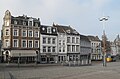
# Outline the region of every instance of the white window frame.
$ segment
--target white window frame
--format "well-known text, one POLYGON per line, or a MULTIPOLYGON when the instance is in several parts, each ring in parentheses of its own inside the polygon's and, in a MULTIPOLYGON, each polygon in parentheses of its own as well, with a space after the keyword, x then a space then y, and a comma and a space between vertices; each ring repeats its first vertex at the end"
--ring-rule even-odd
POLYGON ((33 26, 33 21, 29 21, 29 26, 33 26))
POLYGON ((51 27, 48 27, 47 29, 47 33, 51 33, 51 27))
POLYGON ((22 36, 25 37, 27 37, 27 30, 22 30, 22 36), (25 31, 25 36, 24 36, 24 32, 23 31, 25 31))
POLYGON ((17 21, 15 19, 14 24, 18 25, 17 24, 17 21))
POLYGON ((28 47, 31 48, 33 48, 33 40, 28 40, 28 47), (32 45, 30 45, 30 41, 32 41, 32 45), (31 46, 32 47, 30 47, 30 46, 31 46))
POLYGON ((35 39, 34 43, 34 47, 37 48, 39 48, 39 40, 36 40, 35 39), (36 41, 38 42, 37 47, 36 46, 36 41))
POLYGON ((51 38, 49 36, 47 42, 49 44, 51 44, 51 38), (49 39, 50 39, 50 40, 49 41, 49 39))
POLYGON ((27 40, 22 40, 22 44, 21 44, 23 48, 28 48, 27 47, 27 40), (26 41, 26 46, 24 47, 23 45, 23 41, 26 41))
POLYGON ((52 52, 56 52, 56 47, 54 45, 52 48, 52 52))
POLYGON ((52 47, 48 46, 48 50, 49 54, 51 52, 51 48, 52 47), (50 52, 49 50, 50 47, 50 52))
POLYGON ((34 31, 34 37, 39 37, 39 31, 34 31))
POLYGON ((33 37, 33 31, 34 30, 30 30, 29 29, 28 34, 29 37, 33 37), (30 32, 31 31, 32 33, 32 35, 29 34, 30 32))
POLYGON ((56 38, 52 38, 52 44, 56 44, 56 38))
POLYGON ((13 39, 13 47, 18 47, 18 39, 13 39), (16 40, 16 42, 17 40, 16 45, 14 41, 16 40))
POLYGON ((42 43, 45 44, 47 43, 47 38, 45 37, 42 38, 42 43), (44 38, 45 38, 45 39, 44 40, 44 38))
POLYGON ((13 29, 13 36, 18 36, 19 34, 18 33, 18 29, 13 29))
POLYGON ((67 37, 67 43, 70 43, 71 42, 71 38, 69 37, 67 37))
POLYGON ((43 46, 43 52, 44 54, 44 49, 45 51, 46 52, 47 52, 46 49, 48 48, 46 47, 47 46, 43 46), (45 47, 45 49, 44 48, 45 47))
POLYGON ((10 40, 8 39, 5 39, 5 46, 5 47, 9 47, 10 45, 10 40), (6 43, 7 40, 9 41, 7 42, 6 43))

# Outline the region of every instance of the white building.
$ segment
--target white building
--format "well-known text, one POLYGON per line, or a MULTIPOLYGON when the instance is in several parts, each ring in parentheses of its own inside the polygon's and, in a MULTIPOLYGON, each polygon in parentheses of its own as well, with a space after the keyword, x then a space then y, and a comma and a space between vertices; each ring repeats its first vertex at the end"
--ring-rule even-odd
POLYGON ((92 47, 91 51, 92 49, 91 55, 92 53, 91 58, 93 60, 102 60, 102 53, 101 42, 99 38, 97 37, 99 36, 88 36, 89 39, 91 43, 91 49, 92 47))
POLYGON ((58 51, 59 55, 58 53, 59 59, 58 57, 59 62, 66 61, 78 61, 79 60, 80 52, 80 34, 74 29, 69 26, 65 26, 59 25, 55 24, 57 25, 52 25, 57 28, 58 32, 58 51))
POLYGON ((113 56, 120 55, 120 39, 118 34, 117 36, 113 42, 111 42, 111 55, 113 56))
POLYGON ((57 29, 56 28, 51 26, 47 26, 41 25, 40 30, 40 34, 41 32, 40 37, 40 54, 41 58, 40 56, 40 62, 43 63, 57 63, 58 59, 57 61, 58 57, 57 56, 58 54, 57 49, 58 51, 57 46, 57 29))

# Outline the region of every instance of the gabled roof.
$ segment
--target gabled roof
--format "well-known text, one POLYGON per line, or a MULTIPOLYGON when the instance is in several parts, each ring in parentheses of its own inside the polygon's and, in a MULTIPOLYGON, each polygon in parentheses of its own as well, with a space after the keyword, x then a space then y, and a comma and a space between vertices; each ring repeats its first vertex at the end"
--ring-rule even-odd
POLYGON ((76 30, 69 26, 65 26, 56 24, 56 26, 54 23, 53 27, 56 27, 59 33, 65 33, 69 35, 80 35, 76 30))
POLYGON ((97 37, 99 36, 87 36, 90 41, 99 41, 101 40, 97 37))
POLYGON ((80 40, 81 40, 89 41, 90 43, 90 41, 87 36, 83 35, 80 35, 80 40))

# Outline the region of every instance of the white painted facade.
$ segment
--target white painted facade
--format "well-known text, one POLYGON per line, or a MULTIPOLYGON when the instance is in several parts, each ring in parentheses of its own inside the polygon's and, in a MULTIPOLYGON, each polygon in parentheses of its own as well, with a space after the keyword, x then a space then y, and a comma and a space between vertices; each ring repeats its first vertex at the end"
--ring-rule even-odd
POLYGON ((102 60, 102 53, 101 42, 99 41, 91 41, 92 54, 92 56, 91 54, 92 58, 91 56, 92 60, 102 60))

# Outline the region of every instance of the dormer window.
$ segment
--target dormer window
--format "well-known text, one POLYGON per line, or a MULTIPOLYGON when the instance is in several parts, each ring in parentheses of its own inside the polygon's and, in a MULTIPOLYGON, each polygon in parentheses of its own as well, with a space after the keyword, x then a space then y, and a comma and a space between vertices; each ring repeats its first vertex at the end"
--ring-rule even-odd
POLYGON ((68 33, 70 33, 70 30, 65 31, 68 33))
POLYGON ((74 34, 78 34, 76 30, 73 31, 74 34))
POLYGON ((38 27, 38 23, 35 23, 35 26, 38 27))
POLYGON ((32 21, 29 21, 29 26, 32 26, 32 21))
POLYGON ((17 21, 14 21, 14 24, 17 24, 17 21))
POLYGON ((53 33, 54 32, 57 30, 53 29, 53 33))
POLYGON ((43 32, 45 29, 43 26, 42 28, 43 32))
POLYGON ((23 25, 26 25, 26 22, 23 22, 23 25))
POLYGON ((47 29, 47 33, 51 33, 51 27, 48 27, 47 29))

